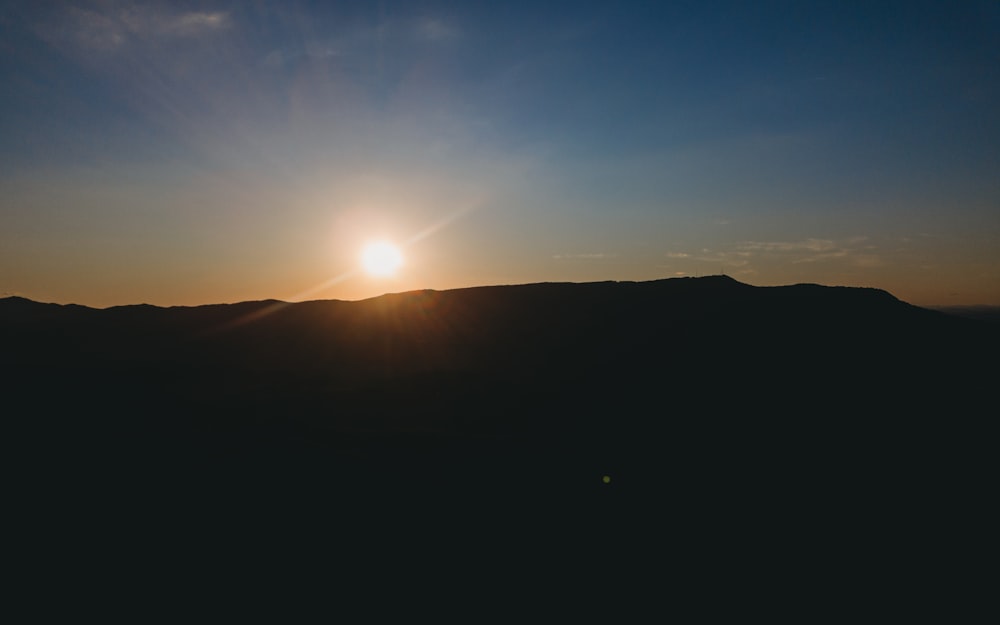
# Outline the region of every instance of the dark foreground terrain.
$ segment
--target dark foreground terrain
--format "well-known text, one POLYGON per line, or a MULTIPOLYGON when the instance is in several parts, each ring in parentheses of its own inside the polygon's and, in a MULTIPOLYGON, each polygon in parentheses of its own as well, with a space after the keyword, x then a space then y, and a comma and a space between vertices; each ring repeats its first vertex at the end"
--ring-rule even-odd
MULTIPOLYGON (((369 564, 404 560, 419 568, 455 552, 469 571, 498 560, 521 569, 514 577, 560 575, 612 558, 611 580, 638 569, 652 586, 677 588, 668 574, 708 593, 726 577, 792 597, 819 589, 835 595, 906 593, 910 583, 961 576, 979 556, 996 485, 992 465, 999 326, 911 306, 880 290, 816 286, 754 287, 723 277, 631 283, 541 284, 400 293, 362 301, 260 302, 192 307, 129 306, 101 309, 0 299, 4 427, 11 512, 23 526, 15 541, 30 552, 24 576, 62 572, 68 579, 88 580, 93 562, 112 562, 118 571, 170 571, 226 577, 268 554, 282 553, 336 568, 352 553, 369 564)), ((975 592, 974 577, 957 592, 975 592)))

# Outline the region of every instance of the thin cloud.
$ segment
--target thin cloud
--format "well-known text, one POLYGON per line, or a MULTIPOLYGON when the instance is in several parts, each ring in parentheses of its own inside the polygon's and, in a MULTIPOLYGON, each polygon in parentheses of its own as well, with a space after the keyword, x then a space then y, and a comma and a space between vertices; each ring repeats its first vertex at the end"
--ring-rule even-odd
POLYGON ((459 32, 456 26, 452 23, 439 18, 424 17, 416 21, 414 28, 417 37, 425 41, 438 42, 443 42, 455 39, 459 36, 459 32))
POLYGON ((752 265, 758 261, 777 261, 794 265, 832 261, 848 263, 860 267, 877 267, 883 264, 882 258, 875 252, 878 246, 866 244, 868 237, 859 236, 841 240, 810 238, 794 241, 742 241, 727 249, 715 250, 704 248, 692 253, 676 251, 667 252, 664 257, 686 263, 703 263, 716 264, 730 268, 741 268, 742 272, 753 272, 752 265))
POLYGON ((278 68, 301 59, 322 60, 335 57, 348 58, 360 58, 371 54, 372 50, 400 49, 409 50, 411 46, 434 46, 458 39, 462 32, 455 21, 436 17, 425 17, 417 19, 388 19, 375 26, 332 28, 323 39, 308 40, 302 44, 275 48, 268 51, 263 60, 264 65, 271 68, 278 68))
POLYGON ((215 12, 192 12, 179 15, 161 25, 161 31, 182 36, 193 36, 205 32, 220 30, 229 27, 230 23, 228 14, 220 11, 215 12))
POLYGON ((817 254, 796 259, 791 262, 794 264, 809 263, 821 261, 838 258, 843 258, 849 255, 849 251, 844 249, 838 249, 827 253, 817 254))
POLYGON ((125 42, 127 35, 127 28, 120 22, 112 17, 93 11, 70 6, 64 18, 58 23, 42 27, 42 36, 47 40, 59 43, 66 41, 85 49, 102 51, 116 49, 125 42))
POLYGON ((749 241, 738 244, 737 249, 742 252, 766 252, 773 253, 802 252, 821 253, 836 249, 836 245, 833 240, 811 238, 802 241, 788 242, 759 242, 749 241))
POLYGON ((787 257, 792 264, 812 263, 840 259, 847 260, 859 266, 870 267, 881 265, 881 258, 871 251, 877 249, 874 245, 859 245, 867 241, 867 236, 851 237, 843 242, 827 239, 810 238, 798 241, 745 241, 738 244, 734 254, 746 258, 766 256, 775 257, 787 257))
POLYGON ((71 7, 48 23, 40 26, 39 31, 43 38, 53 43, 69 43, 86 50, 101 51, 113 51, 127 44, 130 39, 140 40, 196 37, 231 27, 232 23, 229 13, 221 11, 201 11, 173 12, 132 4, 104 9, 92 9, 71 7))
POLYGON ((558 260, 602 260, 616 258, 618 254, 600 252, 598 253, 588 253, 566 254, 556 254, 552 255, 552 258, 558 260))

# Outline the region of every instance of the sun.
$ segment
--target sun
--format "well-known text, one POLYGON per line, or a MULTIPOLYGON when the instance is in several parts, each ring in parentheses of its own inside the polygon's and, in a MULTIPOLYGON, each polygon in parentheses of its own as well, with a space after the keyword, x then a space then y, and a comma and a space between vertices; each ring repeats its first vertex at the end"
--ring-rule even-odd
POLYGON ((366 244, 363 248, 361 254, 361 265, 369 275, 376 277, 390 277, 395 275, 403 263, 403 257, 399 247, 387 241, 377 241, 366 244))

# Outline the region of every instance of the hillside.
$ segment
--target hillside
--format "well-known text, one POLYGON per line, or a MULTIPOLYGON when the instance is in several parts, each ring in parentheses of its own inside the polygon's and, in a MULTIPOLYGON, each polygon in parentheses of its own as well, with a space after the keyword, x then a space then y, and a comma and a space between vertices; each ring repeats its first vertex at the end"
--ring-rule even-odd
POLYGON ((815 286, 754 287, 723 277, 631 283, 542 284, 399 293, 358 302, 318 301, 290 304, 274 301, 192 307, 123 306, 103 310, 36 303, 12 297, 0 302, 5 378, 16 381, 6 401, 45 416, 97 412, 102 419, 157 422, 166 427, 225 428, 267 427, 303 429, 309 437, 348 432, 375 434, 415 433, 483 437, 504 436, 532 440, 543 435, 561 439, 663 425, 670 422, 727 419, 758 410, 765 419, 885 418, 888 410, 931 415, 956 408, 971 410, 975 384, 989 379, 983 367, 996 343, 997 329, 906 304, 879 290, 815 286))
POLYGON ((161 527, 164 513, 204 516, 224 525, 295 528, 309 537, 344 522, 362 534, 398 518, 432 518, 440 531, 443 511, 463 510, 477 519, 454 531, 506 522, 550 523, 649 531, 670 519, 674 532, 712 533, 717 544, 736 549, 748 532, 781 544, 838 528, 830 550, 870 543, 872 528, 896 527, 891 543, 902 548, 920 528, 898 525, 918 510, 970 514, 989 476, 987 443, 1000 334, 995 325, 914 307, 876 289, 817 286, 755 287, 724 277, 633 282, 538 284, 399 293, 361 301, 259 302, 191 307, 126 306, 103 309, 43 304, 17 298, 0 299, 5 438, 12 443, 20 493, 56 518, 66 509, 97 510, 98 517, 156 509, 138 527, 161 527))

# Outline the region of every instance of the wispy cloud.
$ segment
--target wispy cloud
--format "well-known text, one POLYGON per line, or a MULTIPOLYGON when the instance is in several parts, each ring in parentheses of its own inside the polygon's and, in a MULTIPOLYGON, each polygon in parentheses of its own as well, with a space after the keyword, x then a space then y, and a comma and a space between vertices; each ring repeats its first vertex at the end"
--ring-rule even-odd
POLYGON ((427 17, 416 20, 414 27, 414 31, 417 37, 426 41, 437 42, 445 42, 456 38, 460 35, 458 27, 453 22, 447 21, 441 18, 427 17))
POLYGON ((555 254, 551 257, 556 260, 603 260, 616 258, 618 254, 599 252, 597 253, 587 253, 565 254, 555 254))
POLYGON ((141 40, 196 37, 231 27, 232 22, 229 13, 221 11, 193 11, 179 12, 135 4, 114 4, 109 6, 92 8, 70 7, 39 28, 43 37, 51 42, 62 44, 68 43, 86 50, 109 51, 121 48, 131 40, 141 40))
POLYGON ((738 244, 734 253, 745 258, 760 257, 784 258, 793 264, 818 262, 836 259, 843 259, 860 266, 875 266, 881 263, 879 256, 872 251, 877 248, 872 245, 863 245, 867 237, 859 236, 840 241, 828 239, 809 238, 797 241, 745 241, 738 244))
POLYGON ((861 267, 874 267, 882 264, 882 259, 876 252, 877 246, 866 243, 868 237, 853 237, 841 240, 814 238, 789 241, 774 240, 762 241, 743 241, 723 249, 715 249, 703 248, 694 252, 671 251, 664 254, 666 258, 676 261, 680 266, 689 263, 709 263, 731 268, 750 268, 754 263, 763 261, 792 264, 815 263, 827 261, 841 261, 861 267))
POLYGON ((707 248, 703 248, 694 253, 679 252, 673 251, 665 253, 665 257, 674 260, 682 261, 682 265, 689 262, 706 263, 719 263, 734 267, 746 265, 748 261, 742 258, 738 258, 739 254, 729 253, 722 251, 718 251, 707 248))
POLYGON ((228 13, 216 11, 214 12, 191 12, 178 15, 159 25, 161 32, 184 36, 197 35, 204 32, 214 31, 230 27, 230 22, 228 13))
POLYGON ((824 253, 836 249, 836 245, 833 240, 809 238, 802 241, 785 242, 781 241, 762 242, 752 241, 743 242, 737 245, 737 249, 742 252, 784 253, 793 252, 824 253))
POLYGON ((276 68, 301 59, 322 60, 334 57, 349 58, 364 58, 377 50, 379 54, 384 54, 386 50, 405 50, 407 54, 412 54, 415 48, 434 47, 456 40, 461 36, 461 30, 456 21, 427 16, 415 19, 388 19, 373 26, 363 26, 353 25, 346 27, 335 25, 324 31, 324 37, 270 50, 265 57, 263 65, 276 68))

